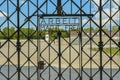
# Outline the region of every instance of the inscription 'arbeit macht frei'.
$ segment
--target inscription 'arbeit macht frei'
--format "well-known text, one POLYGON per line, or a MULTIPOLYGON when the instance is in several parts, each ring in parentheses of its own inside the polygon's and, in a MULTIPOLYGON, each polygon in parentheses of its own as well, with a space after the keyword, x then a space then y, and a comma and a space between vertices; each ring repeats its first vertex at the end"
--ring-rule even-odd
POLYGON ((69 17, 71 18, 67 17, 68 18, 59 17, 55 18, 57 17, 53 18, 41 18, 40 21, 40 26, 41 28, 45 28, 46 26, 50 26, 48 27, 53 26, 78 26, 79 24, 79 18, 73 18, 69 17))

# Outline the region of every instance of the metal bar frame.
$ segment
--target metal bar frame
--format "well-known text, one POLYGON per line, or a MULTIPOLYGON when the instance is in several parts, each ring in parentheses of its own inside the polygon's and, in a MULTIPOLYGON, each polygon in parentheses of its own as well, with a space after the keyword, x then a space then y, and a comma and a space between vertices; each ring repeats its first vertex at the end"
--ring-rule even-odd
MULTIPOLYGON (((98 4, 95 0, 78 0, 78 4, 75 0, 54 0, 43 0, 43 2, 40 1, 42 0, 26 0, 22 2, 19 0, 14 1, 12 0, 1 0, 0 3, 0 34, 3 38, 0 39, 0 57, 2 61, 1 61, 0 68, 0 79, 2 78, 1 77, 6 80, 11 80, 16 77, 16 80, 21 80, 23 76, 25 80, 31 80, 34 78, 38 80, 42 80, 46 79, 51 80, 53 76, 55 80, 59 79, 60 80, 65 80, 66 78, 64 75, 66 72, 70 75, 68 76, 69 80, 73 80, 73 78, 76 80, 83 80, 86 78, 90 80, 94 80, 95 77, 96 79, 96 75, 99 76, 99 80, 103 80, 105 75, 110 80, 114 80, 115 76, 120 74, 120 67, 119 62, 114 59, 120 54, 120 3, 114 0, 99 0, 98 4), (43 40, 46 45, 47 46, 43 48, 41 40, 41 37, 42 31, 40 27, 40 22, 39 20, 48 17, 54 17, 52 18, 61 17, 78 17, 79 19, 79 23, 77 27, 76 34, 75 38, 73 40, 70 38, 68 40, 64 37, 63 37, 62 33, 67 31, 59 31, 61 30, 53 31, 56 33, 55 37, 56 38, 51 41, 49 41, 43 40), (76 40, 79 40, 78 50, 73 45, 76 40), (69 57, 68 61, 64 55, 63 57, 65 51, 67 51, 68 48, 69 57), (58 59, 58 69, 56 69, 53 65, 52 67, 53 63, 58 59), (47 55, 49 59, 47 61, 43 55, 45 50, 46 52, 48 47, 48 53, 45 54, 47 55), (78 69, 74 67, 74 63, 77 59, 78 61, 79 69, 78 69), (93 25, 98 28, 98 29, 93 35, 92 25, 93 25), (61 38, 62 38, 67 45, 63 50, 61 38), (98 55, 100 56, 99 63, 96 62, 94 58, 95 58, 97 54, 98 55), (56 50, 53 45, 56 40, 58 40, 58 45, 56 50), (53 60, 51 60, 52 51, 50 50, 54 50, 55 56, 53 60), (94 74, 93 68, 93 64, 97 65, 97 69, 94 74), (111 11, 113 10, 112 5, 114 5, 118 7, 119 8, 115 10, 115 12, 111 11), (104 29, 106 25, 109 25, 109 32, 105 31, 104 29), (62 65, 62 60, 66 63, 67 67, 66 66, 63 70, 62 65), (108 63, 109 65, 109 73, 107 73, 105 67, 108 63), (94 39, 99 33, 99 40, 97 43, 94 39), (116 50, 113 55, 112 48, 113 50, 112 44, 114 44, 116 49, 116 50), (109 54, 105 50, 105 46, 109 45, 109 54), (55 11, 53 8, 50 13, 49 11, 49 7, 50 3, 54 9, 55 7, 55 11), (116 71, 117 72, 113 72, 113 64, 117 66, 116 71), (86 45, 87 47, 89 43, 89 50, 88 50, 90 54, 88 54, 85 48, 86 45), (86 25, 89 25, 90 31, 85 31, 86 25), (28 30, 26 34, 22 29, 26 26, 28 30), (76 55, 74 59, 72 59, 72 49, 76 55), (96 9, 94 14, 92 11, 92 8, 93 4, 96 9), (95 21, 96 15, 100 16, 99 17, 99 22, 95 21), (12 25, 15 30, 12 34, 10 30, 12 25), (113 24, 117 26, 117 29, 113 31, 112 28, 113 28, 113 24), (67 12, 64 8, 69 4, 69 9, 67 12), (107 22, 103 22, 104 16, 108 18, 107 22), (110 14, 105 11, 106 7, 109 7, 109 10, 110 14), (94 45, 98 48, 97 50, 93 52, 94 45), (35 41, 32 39, 35 34, 37 36, 35 41), (85 10, 85 6, 89 6, 89 7, 88 11, 85 10), (32 33, 31 29, 31 25, 32 26, 34 27, 34 31, 32 33), (109 59, 104 62, 103 61, 105 55, 107 59, 109 59), (83 61, 84 57, 88 57, 88 60, 83 61), (34 48, 33 52, 30 50, 32 45, 34 48), (24 50, 25 45, 27 45, 26 53, 24 50), (56 75, 52 76, 51 72, 52 70, 55 74, 56 75), (84 35, 87 39, 86 43, 85 41, 84 43, 84 35), (87 18, 86 22, 83 21, 85 16, 87 18), (10 46, 11 46, 12 45, 14 50, 13 53, 10 46), (86 66, 89 65, 89 69, 87 72, 86 66), (22 70, 25 68, 27 69, 25 69, 28 74, 27 74, 22 70), (47 72, 49 72, 48 73, 47 77, 43 75, 47 72), (104 40, 104 36, 108 38, 105 42, 104 40), (17 36, 15 40, 13 40, 13 36, 17 36), (22 64, 21 58, 24 57, 23 63, 22 64), (117 34, 118 38, 119 39, 113 39, 115 38, 117 34), (115 19, 117 14, 119 19, 115 19), (7 25, 6 27, 6 31, 4 31, 5 25, 7 25), (36 60, 36 61, 32 60, 35 56, 36 60), (9 6, 13 6, 13 10, 9 9, 12 8, 9 6), (15 15, 16 21, 13 20, 13 19, 15 15), (24 41, 20 38, 25 37, 24 41), (76 75, 73 76, 72 72, 74 72, 76 75), (26 12, 28 13, 23 12, 26 7, 26 12), (4 70, 5 68, 7 72, 7 75, 4 70), (31 6, 34 7, 35 10, 32 9, 31 6), (14 60, 13 61, 14 56, 17 59, 14 60), (75 12, 74 8, 78 9, 75 12), (11 65, 12 66, 14 70, 11 69, 11 65), (5 6, 5 9, 3 9, 3 6, 5 6), (18 62, 14 63, 15 60, 18 62), (34 67, 31 67, 31 63, 32 65, 34 67), (109 4, 109 6, 106 5, 109 4), (42 8, 45 7, 45 9, 42 8), (22 18, 23 16, 24 20, 22 18), (2 18, 1 16, 2 13, 2 18)), ((69 26, 71 25, 67 25, 69 30, 66 32, 71 33, 71 28, 75 25, 69 26)), ((59 30, 61 25, 59 25, 58 25, 59 30)), ((69 37, 71 37, 71 36, 69 33, 69 37)))

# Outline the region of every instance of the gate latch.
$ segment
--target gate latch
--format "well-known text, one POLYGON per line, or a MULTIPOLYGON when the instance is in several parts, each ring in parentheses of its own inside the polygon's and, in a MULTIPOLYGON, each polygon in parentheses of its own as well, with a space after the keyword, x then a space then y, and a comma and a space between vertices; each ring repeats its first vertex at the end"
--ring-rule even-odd
POLYGON ((38 69, 44 69, 44 65, 45 65, 44 61, 39 61, 38 64, 38 69))

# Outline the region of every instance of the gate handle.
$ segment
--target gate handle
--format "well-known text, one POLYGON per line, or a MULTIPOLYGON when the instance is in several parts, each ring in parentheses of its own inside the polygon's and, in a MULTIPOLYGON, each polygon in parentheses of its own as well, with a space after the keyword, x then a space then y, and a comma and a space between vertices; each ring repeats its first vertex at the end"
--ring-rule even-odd
POLYGON ((45 61, 39 61, 38 64, 38 69, 44 69, 44 65, 45 65, 47 64, 43 62, 45 61))

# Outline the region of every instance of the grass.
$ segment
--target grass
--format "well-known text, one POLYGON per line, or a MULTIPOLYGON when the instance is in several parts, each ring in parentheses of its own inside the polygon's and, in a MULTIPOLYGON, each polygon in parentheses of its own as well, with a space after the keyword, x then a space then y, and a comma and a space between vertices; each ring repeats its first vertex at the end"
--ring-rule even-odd
MULTIPOLYGON (((103 48, 103 51, 109 54, 115 54, 120 55, 120 49, 118 48, 114 48, 116 47, 109 49, 111 48, 103 48)), ((98 48, 92 48, 93 51, 98 51, 98 48)))

